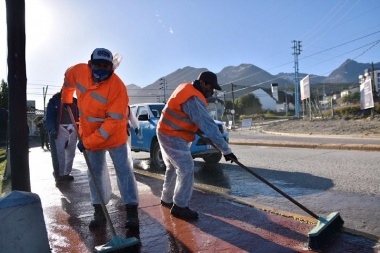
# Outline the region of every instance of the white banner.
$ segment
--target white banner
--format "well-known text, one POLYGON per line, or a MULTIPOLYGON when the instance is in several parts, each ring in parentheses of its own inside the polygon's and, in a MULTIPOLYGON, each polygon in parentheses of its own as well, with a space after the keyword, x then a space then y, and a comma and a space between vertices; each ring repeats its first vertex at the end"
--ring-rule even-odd
POLYGON ((309 98, 310 98, 310 79, 308 74, 307 76, 300 81, 300 92, 301 100, 303 100, 309 98))
POLYGON ((360 84, 360 101, 362 111, 364 109, 373 108, 374 106, 373 96, 372 89, 372 84, 371 79, 368 80, 364 82, 365 83, 360 84))
POLYGON ((252 118, 246 118, 248 119, 243 119, 242 122, 242 128, 251 128, 252 124, 252 118))

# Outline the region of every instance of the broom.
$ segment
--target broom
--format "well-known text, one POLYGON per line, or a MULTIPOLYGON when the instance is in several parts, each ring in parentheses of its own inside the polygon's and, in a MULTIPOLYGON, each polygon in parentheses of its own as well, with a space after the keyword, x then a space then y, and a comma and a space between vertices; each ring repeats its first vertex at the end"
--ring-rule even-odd
MULTIPOLYGON (((330 236, 334 234, 342 229, 344 222, 337 211, 330 214, 325 218, 319 216, 310 210, 288 195, 271 183, 235 159, 232 160, 245 170, 263 182, 286 198, 306 212, 314 218, 318 220, 317 224, 308 234, 308 245, 309 249, 316 250, 321 249, 332 236, 330 236)), ((219 148, 208 138, 206 138, 197 132, 197 134, 202 140, 211 145, 217 150, 221 152, 219 148)))
MULTIPOLYGON (((102 252, 102 253, 115 251, 129 247, 135 245, 139 243, 138 239, 134 237, 128 238, 127 239, 117 236, 113 225, 106 207, 98 184, 95 177, 91 166, 89 160, 89 159, 85 149, 83 153, 89 171, 94 183, 95 187, 102 209, 110 228, 111 232, 113 236, 111 241, 103 245, 95 246, 95 251, 98 252, 102 252)), ((71 121, 74 126, 77 135, 80 142, 82 137, 80 137, 76 123, 70 106, 67 106, 71 121)))

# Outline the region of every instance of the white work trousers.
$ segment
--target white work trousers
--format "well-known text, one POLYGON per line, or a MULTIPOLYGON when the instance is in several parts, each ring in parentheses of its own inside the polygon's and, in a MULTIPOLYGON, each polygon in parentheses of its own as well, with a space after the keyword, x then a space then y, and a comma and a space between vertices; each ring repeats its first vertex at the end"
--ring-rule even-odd
MULTIPOLYGON (((128 160, 127 145, 125 144, 120 145, 120 146, 106 150, 98 150, 94 151, 86 150, 84 151, 88 156, 91 168, 90 168, 96 181, 105 204, 108 204, 112 196, 112 188, 106 158, 106 151, 108 151, 116 172, 117 182, 123 204, 138 205, 139 201, 138 196, 138 190, 136 180, 132 169, 128 160)), ((89 182, 91 197, 91 204, 101 204, 95 185, 94 180, 89 170, 88 177, 89 175, 89 182)))
POLYGON ((166 166, 165 178, 161 198, 164 201, 168 203, 172 202, 180 207, 188 207, 191 196, 192 196, 194 179, 194 162, 190 150, 189 150, 191 143, 184 140, 184 139, 166 135, 158 131, 157 135, 159 142, 163 159, 166 166))
POLYGON ((59 127, 58 134, 56 141, 57 156, 59 165, 59 176, 68 175, 70 174, 72 170, 73 160, 74 160, 77 141, 77 135, 75 131, 68 131, 64 126, 60 125, 59 127))

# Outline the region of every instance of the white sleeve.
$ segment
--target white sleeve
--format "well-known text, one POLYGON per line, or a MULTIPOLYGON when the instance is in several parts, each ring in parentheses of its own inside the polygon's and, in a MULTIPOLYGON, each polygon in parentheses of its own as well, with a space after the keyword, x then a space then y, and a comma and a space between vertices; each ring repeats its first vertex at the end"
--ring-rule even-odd
POLYGON ((139 128, 139 122, 135 114, 131 111, 131 113, 129 115, 129 119, 130 123, 133 128, 139 128))
POLYGON ((221 151, 224 155, 232 152, 228 144, 224 139, 216 123, 215 123, 202 100, 194 96, 184 103, 182 106, 183 111, 187 114, 192 122, 197 125, 199 129, 203 131, 221 151))

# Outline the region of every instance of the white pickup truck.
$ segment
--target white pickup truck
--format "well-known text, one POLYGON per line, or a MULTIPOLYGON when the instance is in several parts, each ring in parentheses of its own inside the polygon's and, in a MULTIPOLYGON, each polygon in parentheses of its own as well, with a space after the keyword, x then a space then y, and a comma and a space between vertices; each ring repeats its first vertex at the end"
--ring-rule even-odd
MULTIPOLYGON (((135 134, 132 127, 130 132, 131 144, 131 150, 135 152, 139 152, 141 151, 150 153, 151 166, 153 166, 161 170, 165 170, 165 165, 163 161, 159 145, 156 134, 156 127, 162 111, 165 105, 164 103, 143 103, 139 104, 130 105, 131 109, 131 113, 135 114, 139 121, 140 127, 138 135, 135 134)), ((193 158, 202 158, 207 163, 218 163, 222 157, 222 154, 204 141, 196 135, 194 140, 190 148, 193 158)), ((215 121, 224 138, 228 142, 229 140, 229 134, 223 123, 219 121, 215 121)))

